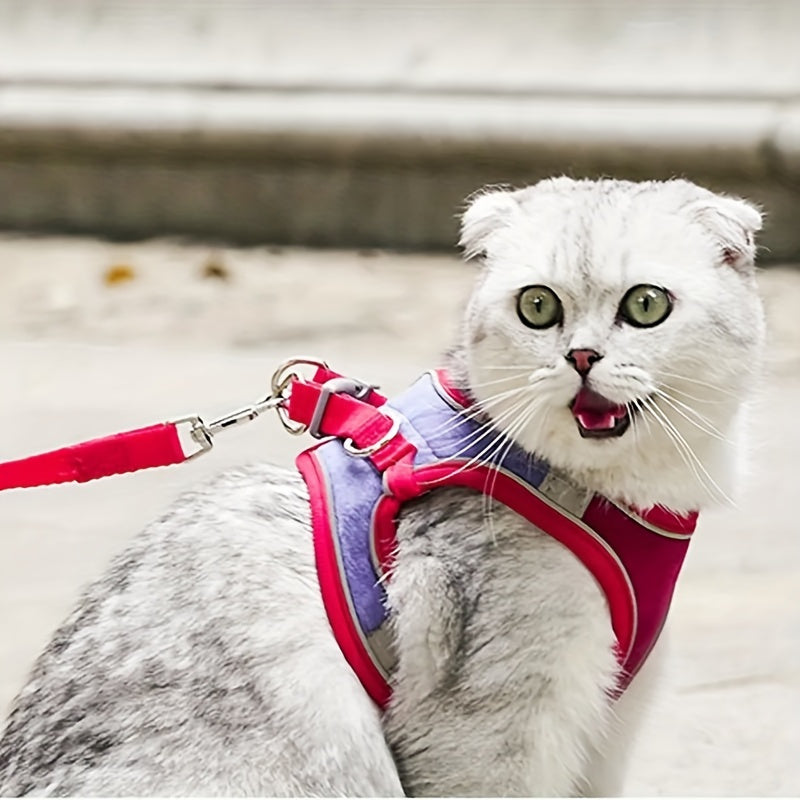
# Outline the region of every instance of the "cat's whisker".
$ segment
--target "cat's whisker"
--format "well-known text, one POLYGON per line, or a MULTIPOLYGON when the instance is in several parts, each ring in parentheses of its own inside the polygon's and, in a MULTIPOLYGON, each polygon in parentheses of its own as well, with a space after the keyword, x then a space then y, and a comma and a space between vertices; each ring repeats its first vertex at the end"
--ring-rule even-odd
POLYGON ((534 458, 536 454, 535 444, 541 443, 543 431, 547 423, 552 407, 544 403, 544 397, 535 410, 539 412, 541 407, 541 411, 536 418, 532 415, 524 429, 529 431, 529 442, 533 443, 532 449, 534 458), (531 429, 530 422, 536 422, 535 428, 531 429))
POLYGON ((531 374, 528 378, 528 386, 532 388, 537 386, 543 383, 549 379, 552 373, 549 372, 538 371, 531 374))
POLYGON ((725 395, 736 398, 737 394, 716 384, 714 384, 695 378, 691 378, 681 374, 660 370, 660 374, 670 378, 694 384, 711 390, 716 393, 725 395))
POLYGON ((518 370, 531 372, 537 369, 532 365, 511 365, 489 366, 484 365, 480 369, 487 370, 493 370, 497 371, 504 370, 518 370))
POLYGON ((671 385, 661 383, 659 388, 663 389, 667 389, 672 393, 677 394, 690 400, 707 405, 721 405, 727 401, 717 399, 703 398, 678 389, 671 385))
MULTIPOLYGON (((531 413, 529 409, 512 421, 511 425, 504 430, 498 446, 492 455, 499 452, 502 448, 505 442, 508 441, 510 447, 514 442, 514 436, 516 431, 519 427, 521 420, 531 413)), ((496 461, 492 458, 487 460, 491 471, 495 473, 507 454, 508 450, 507 448, 506 453, 496 461)), ((489 499, 484 492, 484 500, 489 499)), ((488 485, 488 475, 487 482, 484 486, 485 489, 488 485)))
POLYGON ((692 425, 699 430, 704 433, 723 442, 731 441, 721 433, 708 419, 677 399, 671 397, 661 390, 656 390, 656 394, 660 397, 662 401, 672 408, 673 411, 685 419, 692 425), (685 412, 688 411, 698 419, 694 419, 685 412))
MULTIPOLYGON (((481 452, 471 458, 447 476, 448 478, 457 475, 466 470, 482 462, 483 457, 492 450, 502 433, 496 426, 504 419, 517 413, 522 406, 528 402, 528 399, 523 399, 504 412, 484 427, 481 437, 455 453, 450 458, 457 458, 465 452, 476 445, 478 441, 480 441, 493 434, 498 434, 481 452)), ((431 483, 438 483, 438 480, 431 483)), ((446 477, 440 480, 446 480, 446 477)))
POLYGON ((483 401, 479 401, 467 408, 457 411, 455 420, 449 420, 436 427, 431 433, 433 436, 446 434, 469 421, 485 415, 488 410, 506 401, 515 394, 528 391, 526 386, 512 388, 495 394, 483 401))
POLYGON ((499 471, 498 465, 494 461, 494 455, 499 453, 507 439, 510 446, 513 442, 508 431, 504 431, 497 444, 497 446, 489 456, 486 461, 489 470, 485 479, 481 499, 481 505, 482 517, 488 528, 493 544, 496 544, 496 537, 494 529, 491 496, 490 492, 487 492, 492 475, 496 475, 499 471))
MULTIPOLYGON (((493 431, 498 434, 479 454, 468 461, 440 480, 447 480, 463 472, 476 467, 491 463, 491 456, 498 444, 502 442, 505 434, 501 431, 493 431)), ((439 482, 438 480, 433 483, 439 482)))
MULTIPOLYGON (((652 397, 647 397, 643 399, 643 409, 649 411, 654 420, 659 426, 672 440, 679 448, 679 452, 687 457, 692 458, 692 461, 698 460, 692 449, 678 431, 663 411, 658 406, 652 397)), ((684 458, 684 462, 692 471, 705 487, 705 482, 701 480, 701 477, 691 463, 684 458)))
POLYGON ((481 388, 497 384, 514 380, 518 378, 524 378, 526 374, 519 372, 516 374, 507 376, 491 380, 476 382, 470 382, 470 389, 481 388))
MULTIPOLYGON (((519 434, 529 429, 531 422, 538 418, 538 424, 532 437, 532 441, 538 441, 542 430, 549 415, 550 407, 544 403, 544 398, 539 397, 531 404, 530 408, 522 420, 520 425, 514 433, 515 439, 519 443, 519 434)), ((536 456, 533 452, 529 451, 529 461, 536 456)))
POLYGON ((735 503, 729 496, 717 483, 702 463, 686 440, 667 416, 663 410, 658 407, 654 400, 650 400, 648 406, 656 417, 660 419, 663 429, 670 435, 677 448, 681 449, 691 461, 690 467, 700 483, 709 493, 713 499, 715 495, 711 487, 715 490, 719 498, 735 507, 735 503), (699 475, 697 468, 701 471, 711 486, 699 475))
MULTIPOLYGON (((501 447, 505 438, 508 434, 499 428, 499 424, 504 420, 518 413, 529 401, 526 397, 520 402, 516 403, 493 421, 493 426, 487 431, 485 435, 494 432, 499 433, 482 451, 449 475, 455 475, 478 464, 491 462, 491 454, 501 447)), ((532 410, 528 413, 533 413, 539 405, 534 401, 532 410)), ((515 421, 512 425, 512 427, 516 425, 515 421)), ((469 446, 474 446, 474 443, 469 446)))
POLYGON ((637 415, 642 421, 646 429, 648 436, 651 435, 650 423, 646 413, 646 409, 644 405, 644 398, 640 398, 633 401, 634 406, 640 413, 631 417, 632 419, 637 415))
MULTIPOLYGON (((532 416, 538 409, 538 403, 534 402, 527 410, 522 413, 518 419, 514 421, 507 431, 504 438, 508 441, 500 458, 490 461, 490 471, 484 484, 483 501, 484 508, 483 515, 488 524, 492 541, 496 543, 496 537, 494 531, 492 504, 494 489, 503 464, 512 448, 516 443, 516 435, 525 428, 532 416)), ((500 451, 504 445, 502 440, 496 452, 500 451)))
POLYGON ((639 441, 637 419, 638 414, 633 413, 634 409, 632 406, 635 406, 635 400, 634 403, 627 404, 628 413, 630 421, 631 430, 634 441, 634 446, 638 448, 639 441))
POLYGON ((498 423, 499 423, 516 413, 527 400, 523 399, 493 418, 488 420, 470 434, 460 439, 456 444, 463 446, 453 454, 455 458, 460 456, 493 433, 499 432, 498 423))
POLYGON ((690 421, 702 430, 717 438, 721 441, 730 442, 729 438, 714 424, 710 418, 698 411, 690 405, 673 396, 668 391, 658 390, 657 393, 660 398, 674 409, 678 413, 684 412, 691 417, 690 421))
POLYGON ((673 432, 655 412, 648 403, 643 409, 649 411, 655 420, 675 447, 678 454, 684 464, 689 471, 693 473, 698 482, 705 491, 709 492, 712 497, 714 496, 703 478, 688 456, 682 442, 677 438, 673 432))
MULTIPOLYGON (((710 421, 707 417, 692 406, 674 395, 678 394, 682 396, 691 398, 693 396, 679 390, 675 390, 672 386, 665 384, 660 384, 655 390, 658 394, 668 397, 699 418, 711 425, 710 421)), ((710 401, 713 403, 720 404, 726 401, 710 401)), ((702 399, 694 398, 698 402, 704 402, 702 399)))
MULTIPOLYGON (((488 411, 514 400, 517 395, 527 395, 527 387, 521 386, 497 394, 482 403, 477 403, 473 406, 457 413, 457 419, 439 425, 431 432, 431 436, 442 436, 453 431, 469 422, 476 422, 482 428, 491 422, 488 411)), ((463 441, 474 435, 476 430, 464 437, 463 441)))
POLYGON ((706 491, 712 500, 718 500, 732 504, 732 501, 725 492, 718 487, 716 483, 707 473, 702 466, 697 460, 695 455, 691 449, 674 429, 665 427, 665 432, 675 445, 677 449, 685 454, 683 461, 691 471, 698 481, 698 482, 706 491), (702 475, 698 470, 698 465, 706 475, 702 475))

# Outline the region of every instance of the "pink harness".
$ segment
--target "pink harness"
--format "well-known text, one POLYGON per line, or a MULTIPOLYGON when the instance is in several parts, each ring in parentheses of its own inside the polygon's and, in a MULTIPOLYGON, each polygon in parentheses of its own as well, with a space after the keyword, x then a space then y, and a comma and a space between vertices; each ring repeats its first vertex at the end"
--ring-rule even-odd
POLYGON ((320 367, 312 380, 294 381, 286 410, 290 419, 305 426, 324 441, 298 455, 297 465, 307 484, 310 496, 316 561, 321 590, 329 621, 343 654, 375 702, 383 708, 390 700, 394 655, 386 624, 388 616, 383 585, 390 578, 396 542, 396 523, 402 503, 440 487, 455 486, 486 492, 565 546, 588 568, 606 596, 621 668, 618 691, 623 692, 650 653, 665 622, 675 586, 697 518, 696 511, 683 517, 659 506, 645 511, 624 507, 569 482, 543 462, 513 448, 501 458, 477 457, 486 448, 485 426, 464 414, 470 402, 451 386, 444 371, 426 373, 403 394, 389 402, 372 388, 320 367))

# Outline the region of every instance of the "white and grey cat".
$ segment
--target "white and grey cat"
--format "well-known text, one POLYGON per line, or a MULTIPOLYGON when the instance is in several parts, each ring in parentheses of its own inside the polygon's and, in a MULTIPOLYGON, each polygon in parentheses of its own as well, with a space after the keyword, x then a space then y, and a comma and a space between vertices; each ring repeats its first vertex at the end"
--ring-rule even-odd
MULTIPOLYGON (((305 485, 296 472, 259 466, 228 473, 180 500, 142 533, 89 590, 43 654, 18 697, 0 742, 0 794, 209 795, 606 795, 620 792, 628 745, 652 686, 658 658, 654 654, 619 701, 610 700, 617 670, 609 613, 596 582, 570 552, 498 503, 487 522, 485 499, 465 489, 441 489, 407 505, 401 514, 395 567, 387 591, 398 662, 389 710, 379 713, 345 661, 330 631, 317 586, 305 485)), ((481 271, 457 343, 446 362, 457 384, 482 407, 487 424, 549 462, 576 483, 642 509, 659 504, 680 513, 701 508, 732 493, 740 455, 741 410, 758 368, 765 326, 754 280, 754 234, 761 225, 760 213, 743 200, 720 196, 682 180, 665 182, 577 181, 559 177, 519 191, 487 191, 474 198, 463 217, 462 246, 481 271), (626 410, 626 424, 584 426, 572 404, 582 385, 626 410), (639 320, 624 306, 633 287, 645 287, 639 320), (545 286, 526 311, 519 308, 521 289, 545 286)))

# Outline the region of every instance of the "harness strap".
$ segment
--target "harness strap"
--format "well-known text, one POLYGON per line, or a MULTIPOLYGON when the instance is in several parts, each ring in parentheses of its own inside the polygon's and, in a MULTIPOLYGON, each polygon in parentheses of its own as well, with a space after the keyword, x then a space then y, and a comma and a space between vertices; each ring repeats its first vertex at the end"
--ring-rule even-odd
POLYGON ((368 457, 381 474, 392 465, 412 457, 416 449, 400 432, 399 421, 385 405, 387 399, 372 388, 362 397, 355 397, 348 394, 326 392, 326 383, 338 380, 341 376, 327 368, 320 368, 312 379, 307 381, 299 378, 293 382, 286 409, 290 419, 309 428, 313 425, 313 434, 319 438, 332 436, 346 441, 346 446, 352 455, 368 457))
POLYGON ((365 448, 377 441, 387 434, 392 426, 392 420, 377 410, 373 391, 362 400, 346 394, 331 394, 326 397, 324 407, 316 414, 322 395, 323 384, 313 381, 294 380, 292 386, 287 409, 290 418, 294 421, 310 425, 312 418, 319 416, 316 433, 318 437, 333 436, 340 438, 350 438, 357 447, 365 448))

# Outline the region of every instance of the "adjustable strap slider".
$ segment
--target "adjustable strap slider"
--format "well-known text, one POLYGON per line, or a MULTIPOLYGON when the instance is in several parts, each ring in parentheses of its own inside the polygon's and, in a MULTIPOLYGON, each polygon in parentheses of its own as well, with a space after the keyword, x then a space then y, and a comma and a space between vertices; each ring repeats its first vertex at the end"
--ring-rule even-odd
POLYGON ((372 390, 379 387, 346 377, 336 377, 327 381, 321 386, 318 398, 308 426, 308 433, 315 438, 322 438, 326 435, 321 432, 321 425, 331 394, 345 394, 359 400, 364 400, 372 390))

